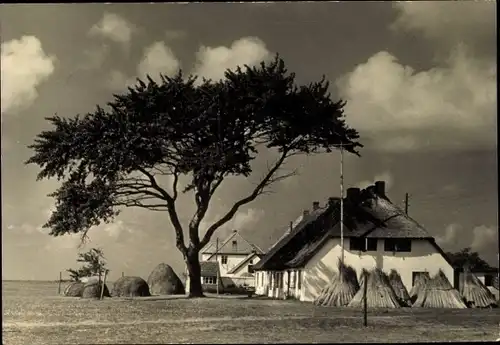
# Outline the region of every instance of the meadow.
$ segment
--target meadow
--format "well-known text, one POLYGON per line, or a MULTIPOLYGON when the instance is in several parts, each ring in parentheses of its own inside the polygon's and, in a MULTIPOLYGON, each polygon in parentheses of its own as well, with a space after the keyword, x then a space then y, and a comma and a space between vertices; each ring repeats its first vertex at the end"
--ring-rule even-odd
POLYGON ((386 310, 368 310, 368 328, 363 326, 362 311, 358 309, 318 307, 311 304, 292 301, 277 301, 255 298, 216 296, 200 299, 153 297, 128 299, 122 298, 108 298, 102 301, 57 296, 57 283, 45 282, 2 282, 3 330, 3 343, 11 345, 40 344, 154 343, 207 343, 352 342, 489 341, 500 338, 500 309, 477 309, 451 310, 410 308, 386 310))

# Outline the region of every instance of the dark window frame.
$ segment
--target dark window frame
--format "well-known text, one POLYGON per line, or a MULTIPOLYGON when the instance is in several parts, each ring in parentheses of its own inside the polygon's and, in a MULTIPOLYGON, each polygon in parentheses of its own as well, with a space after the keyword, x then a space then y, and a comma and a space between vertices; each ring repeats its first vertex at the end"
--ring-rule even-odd
POLYGON ((228 260, 228 256, 226 255, 221 255, 221 264, 225 264, 223 265, 227 264, 228 260))
POLYGON ((350 239, 349 250, 354 251, 370 252, 374 252, 377 251, 378 247, 378 238, 354 237, 350 239))
POLYGON ((388 239, 384 239, 384 251, 387 252, 412 252, 412 240, 407 238, 392 238, 388 239))

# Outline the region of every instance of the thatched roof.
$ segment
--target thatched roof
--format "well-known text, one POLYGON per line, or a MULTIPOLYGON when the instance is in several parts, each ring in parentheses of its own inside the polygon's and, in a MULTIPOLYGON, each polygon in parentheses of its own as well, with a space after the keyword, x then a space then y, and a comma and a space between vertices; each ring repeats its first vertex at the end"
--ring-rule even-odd
POLYGON ((63 291, 64 296, 71 297, 82 297, 82 295, 85 283, 78 281, 76 282, 72 282, 65 287, 64 293, 63 291))
POLYGON ((360 280, 360 288, 349 304, 349 307, 363 307, 364 291, 364 284, 367 284, 366 293, 367 307, 374 308, 397 308, 401 307, 398 296, 395 293, 390 283, 387 275, 381 269, 375 269, 370 271, 363 270, 361 279, 360 280))
MULTIPOLYGON (((376 186, 372 186, 347 196, 344 200, 343 237, 348 238, 392 238, 425 239, 447 260, 446 256, 427 231, 417 222, 404 213, 401 209, 392 203, 382 190, 377 192, 376 186)), ((279 270, 303 267, 323 246, 331 238, 337 238, 341 237, 340 208, 340 198, 330 198, 326 207, 313 210, 296 225, 287 235, 282 237, 254 267, 255 270, 279 270)))
POLYGON ((324 306, 347 306, 359 289, 359 285, 356 271, 350 266, 344 265, 339 259, 338 266, 338 273, 335 272, 330 284, 321 291, 319 296, 315 299, 314 304, 324 306))
POLYGON ((160 263, 151 273, 148 278, 147 283, 149 285, 150 293, 153 295, 166 295, 185 294, 184 286, 172 267, 164 263, 160 263))
MULTIPOLYGON (((92 282, 85 283, 82 293, 82 298, 100 298, 101 295, 102 283, 91 281, 92 282)), ((110 297, 110 294, 107 286, 105 284, 104 286, 104 290, 103 297, 110 297)))
POLYGON ((397 271, 393 269, 392 268, 389 275, 389 279, 390 283, 402 306, 407 306, 411 305, 410 298, 410 297, 407 290, 402 281, 401 277, 397 271))
POLYGON ((458 291, 454 289, 441 269, 437 274, 425 284, 424 288, 419 293, 416 300, 413 304, 413 307, 444 308, 452 308, 463 309, 467 308, 463 300, 458 291))
POLYGON ((145 297, 150 296, 150 290, 148 285, 146 281, 140 277, 128 276, 124 276, 119 279, 114 283, 111 295, 114 297, 145 297))
POLYGON ((473 274, 473 273, 469 272, 465 274, 462 290, 462 295, 467 306, 470 307, 482 308, 491 307, 497 307, 497 302, 495 297, 487 287, 473 274))
POLYGON ((410 300, 412 304, 415 302, 418 297, 418 296, 431 278, 428 272, 419 272, 415 277, 412 288, 410 291, 409 296, 410 294, 410 300))

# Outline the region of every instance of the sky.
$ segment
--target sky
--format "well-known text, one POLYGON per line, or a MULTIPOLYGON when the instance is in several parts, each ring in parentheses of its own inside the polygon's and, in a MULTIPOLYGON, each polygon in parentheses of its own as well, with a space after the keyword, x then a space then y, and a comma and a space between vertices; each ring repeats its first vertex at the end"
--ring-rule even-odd
MULTIPOLYGON (((217 80, 226 69, 245 64, 252 65, 280 53, 290 71, 296 72, 298 83, 309 83, 325 75, 330 82, 331 98, 347 100, 346 123, 360 131, 363 157, 345 156, 345 185, 363 187, 376 180, 386 180, 389 198, 402 207, 405 193, 409 193, 409 214, 432 234, 446 252, 470 246, 492 265, 496 265, 498 249, 497 154, 495 1, 418 2, 360 2, 153 4, 85 4, 3 5, 0 14, 1 31, 2 279, 57 279, 60 271, 76 266, 79 236, 52 237, 41 227, 49 217, 54 202, 46 195, 57 189, 58 181, 36 181, 37 167, 22 164, 32 153, 27 147, 41 131, 50 128, 44 118, 56 114, 69 117, 93 111, 97 104, 103 105, 139 77, 175 73, 179 70, 217 80)), ((286 169, 298 169, 298 175, 274 185, 272 191, 245 207, 214 236, 223 239, 235 228, 256 245, 266 248, 282 235, 288 225, 315 201, 325 204, 328 197, 340 195, 339 176, 340 154, 336 153, 295 157, 287 163, 286 169)), ((101 246, 107 258, 112 280, 123 273, 146 278, 159 262, 169 263, 179 273, 185 270, 167 214, 127 208, 113 223, 92 229, 89 233, 91 241, 82 250, 101 246)), ((255 162, 251 179, 232 178, 222 185, 202 225, 202 231, 224 213, 236 201, 247 194, 263 172, 272 155, 264 152, 255 162)), ((194 211, 192 194, 179 198, 180 219, 186 225, 194 211)))

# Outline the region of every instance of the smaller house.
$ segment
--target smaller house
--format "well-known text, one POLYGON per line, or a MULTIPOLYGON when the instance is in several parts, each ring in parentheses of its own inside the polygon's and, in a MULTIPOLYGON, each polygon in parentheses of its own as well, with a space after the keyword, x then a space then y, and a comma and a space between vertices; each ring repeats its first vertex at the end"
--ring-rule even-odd
MULTIPOLYGON (((202 284, 205 291, 215 291, 217 286, 216 283, 218 276, 219 286, 219 290, 224 287, 243 286, 241 285, 253 286, 255 281, 254 277, 253 266, 258 262, 264 253, 260 248, 243 237, 237 230, 233 230, 229 236, 222 241, 216 239, 207 244, 200 252, 201 256, 200 262, 202 274, 202 284)), ((189 287, 189 276, 185 286, 189 287)))
POLYGON ((219 288, 222 292, 222 286, 223 288, 222 282, 220 278, 220 274, 219 265, 214 261, 207 261, 203 262, 200 262, 201 273, 202 287, 204 291, 209 292, 217 292, 217 284, 219 284, 219 288))

